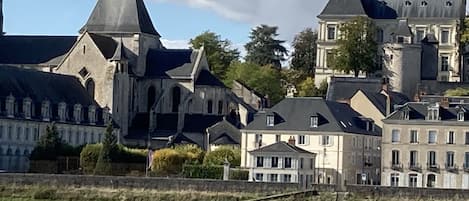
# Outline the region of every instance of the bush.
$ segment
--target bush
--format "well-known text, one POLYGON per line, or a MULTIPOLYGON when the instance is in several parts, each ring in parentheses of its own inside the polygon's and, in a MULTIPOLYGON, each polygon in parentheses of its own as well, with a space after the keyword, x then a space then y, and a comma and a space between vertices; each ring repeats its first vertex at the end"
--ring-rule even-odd
POLYGON ((240 166, 241 157, 241 153, 240 149, 236 149, 229 147, 222 147, 210 152, 205 156, 203 164, 206 165, 223 165, 226 158, 230 164, 230 165, 235 167, 240 166))
POLYGON ((102 148, 102 144, 87 144, 83 149, 80 155, 80 165, 82 168, 84 173, 87 174, 93 174, 95 169, 99 154, 102 148))
POLYGON ((214 166, 194 165, 185 165, 184 164, 182 173, 185 178, 189 178, 208 179, 223 179, 223 175, 224 167, 222 166, 214 166))
POLYGON ((245 181, 249 180, 249 171, 247 170, 233 169, 235 170, 231 169, 230 174, 230 180, 241 180, 245 181))
POLYGON ((38 189, 34 191, 32 197, 33 199, 48 200, 55 200, 56 198, 56 190, 53 189, 39 188, 38 189))
POLYGON ((157 151, 156 151, 153 156, 153 160, 151 168, 151 170, 159 176, 166 176, 171 175, 178 174, 181 172, 183 164, 188 160, 188 159, 187 155, 177 151, 174 149, 162 149, 157 151))
POLYGON ((180 145, 175 147, 175 150, 181 153, 181 154, 185 154, 187 157, 187 161, 185 161, 185 163, 196 164, 201 164, 203 161, 205 154, 205 152, 199 147, 195 145, 187 144, 189 145, 180 145))

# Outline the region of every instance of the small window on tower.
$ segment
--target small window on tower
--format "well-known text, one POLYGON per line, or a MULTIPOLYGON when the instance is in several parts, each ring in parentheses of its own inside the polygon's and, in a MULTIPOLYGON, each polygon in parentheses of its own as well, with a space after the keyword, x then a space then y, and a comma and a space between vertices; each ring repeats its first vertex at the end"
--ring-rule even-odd
POLYGON ((83 78, 85 78, 89 73, 85 67, 83 67, 79 72, 80 76, 83 78))

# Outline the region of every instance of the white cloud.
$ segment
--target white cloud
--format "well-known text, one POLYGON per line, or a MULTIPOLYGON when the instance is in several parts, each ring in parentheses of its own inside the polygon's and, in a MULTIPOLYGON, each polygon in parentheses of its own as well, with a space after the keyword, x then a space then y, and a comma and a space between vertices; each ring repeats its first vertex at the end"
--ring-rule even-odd
POLYGON ((280 38, 288 41, 292 41, 295 34, 308 27, 317 27, 317 19, 316 17, 324 7, 327 1, 328 0, 244 0, 161 0, 153 0, 159 2, 174 2, 183 3, 193 7, 211 10, 221 16, 228 19, 248 23, 254 26, 261 24, 265 24, 279 27, 280 38))

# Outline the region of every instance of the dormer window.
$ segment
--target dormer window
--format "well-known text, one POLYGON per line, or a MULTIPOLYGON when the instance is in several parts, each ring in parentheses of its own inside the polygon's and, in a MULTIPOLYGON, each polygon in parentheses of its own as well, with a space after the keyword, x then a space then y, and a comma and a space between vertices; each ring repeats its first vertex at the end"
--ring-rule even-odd
POLYGON ((454 4, 450 1, 447 1, 446 4, 447 7, 450 7, 454 4))
POLYGON ((397 39, 397 43, 401 44, 404 43, 404 37, 402 36, 398 36, 397 39))
POLYGON ((405 108, 403 111, 402 116, 402 120, 409 120, 410 118, 409 113, 410 113, 409 109, 405 108))
POLYGON ((48 101, 43 101, 41 109, 41 113, 43 121, 50 121, 50 102, 48 101))
POLYGON ((25 98, 23 101, 23 110, 24 118, 27 119, 31 119, 31 111, 32 99, 30 98, 25 98))
POLYGON ((374 121, 366 121, 366 130, 369 131, 375 131, 374 121))
POLYGON ((75 104, 74 107, 74 111, 73 116, 74 114, 74 120, 77 124, 81 123, 82 119, 81 120, 82 114, 82 106, 79 104, 75 104))
POLYGON ((275 125, 275 120, 274 115, 268 115, 267 118, 267 123, 266 121, 267 125, 267 126, 272 127, 275 125))
POLYGON ((12 118, 14 117, 15 101, 15 97, 11 94, 8 96, 7 96, 5 104, 6 104, 6 111, 7 117, 12 118))
POLYGON ((406 2, 405 0, 405 6, 411 6, 413 4, 411 2, 407 0, 406 2))
POLYGON ((461 112, 458 112, 457 116, 457 120, 460 121, 465 121, 465 113, 463 111, 459 111, 461 112))
POLYGON ((88 112, 88 119, 90 124, 94 125, 96 122, 96 106, 92 105, 90 107, 89 105, 88 112))
POLYGON ((427 1, 421 1, 421 4, 419 4, 423 7, 425 7, 429 4, 428 3, 427 1))
POLYGON ((427 120, 434 121, 439 120, 439 105, 437 104, 436 106, 432 106, 428 108, 428 111, 427 120))
POLYGON ((318 116, 311 116, 310 119, 310 127, 313 128, 317 128, 318 126, 318 120, 319 120, 318 116))
POLYGON ((59 121, 61 122, 65 122, 67 118, 66 117, 66 112, 67 106, 65 102, 61 102, 60 104, 59 102, 58 109, 59 121))

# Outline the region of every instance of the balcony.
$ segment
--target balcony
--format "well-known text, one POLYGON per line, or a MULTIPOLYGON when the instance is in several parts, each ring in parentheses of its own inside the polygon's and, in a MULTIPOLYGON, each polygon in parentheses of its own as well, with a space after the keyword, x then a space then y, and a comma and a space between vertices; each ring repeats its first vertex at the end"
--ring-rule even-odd
POLYGON ((458 166, 454 164, 445 164, 446 170, 449 172, 457 173, 458 171, 458 166))
POLYGON ((392 163, 391 165, 391 169, 397 171, 402 171, 403 169, 403 165, 400 163, 392 163))
POLYGON ((420 164, 418 163, 409 163, 409 170, 419 172, 421 172, 422 168, 420 164))
POLYGON ((427 170, 431 171, 432 172, 439 172, 440 168, 440 166, 438 164, 434 163, 433 164, 427 163, 427 170))
POLYGON ((469 173, 469 163, 465 163, 464 166, 464 171, 469 173))

